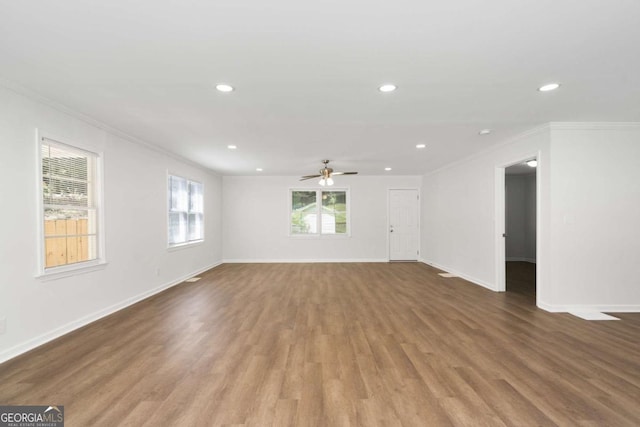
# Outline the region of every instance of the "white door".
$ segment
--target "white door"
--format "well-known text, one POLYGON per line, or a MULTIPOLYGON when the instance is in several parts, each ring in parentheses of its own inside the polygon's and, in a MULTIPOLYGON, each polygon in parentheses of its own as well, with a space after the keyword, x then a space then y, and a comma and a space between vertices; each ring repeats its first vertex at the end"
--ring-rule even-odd
POLYGON ((389 240, 390 244, 389 257, 390 261, 399 260, 418 260, 419 248, 419 199, 418 190, 414 189, 394 189, 389 191, 389 240))

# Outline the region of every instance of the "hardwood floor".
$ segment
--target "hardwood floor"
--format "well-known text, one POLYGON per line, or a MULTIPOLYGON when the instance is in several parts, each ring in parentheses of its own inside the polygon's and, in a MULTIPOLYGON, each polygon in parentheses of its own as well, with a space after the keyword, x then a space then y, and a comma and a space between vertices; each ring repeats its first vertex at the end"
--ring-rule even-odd
POLYGON ((520 294, 528 298, 529 302, 535 306, 536 300, 536 264, 527 262, 515 261, 506 262, 506 288, 507 292, 512 292, 520 294))
POLYGON ((552 314, 538 309, 518 293, 494 293, 458 278, 441 278, 433 268, 417 263, 385 264, 225 264, 204 274, 199 282, 180 285, 6 363, 0 366, 0 404, 65 404, 66 426, 211 426, 215 425, 280 426, 446 426, 451 425, 488 426, 640 426, 640 314, 618 314, 622 321, 590 322, 565 314, 552 314))

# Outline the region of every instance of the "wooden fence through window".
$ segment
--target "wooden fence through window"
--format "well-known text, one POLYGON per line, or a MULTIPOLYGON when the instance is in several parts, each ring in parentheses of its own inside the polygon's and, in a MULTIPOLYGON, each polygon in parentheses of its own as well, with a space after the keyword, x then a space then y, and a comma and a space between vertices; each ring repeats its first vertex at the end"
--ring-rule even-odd
POLYGON ((88 234, 88 219, 63 219, 61 220, 45 220, 45 266, 46 268, 70 264, 89 260, 89 241, 91 237, 88 234))

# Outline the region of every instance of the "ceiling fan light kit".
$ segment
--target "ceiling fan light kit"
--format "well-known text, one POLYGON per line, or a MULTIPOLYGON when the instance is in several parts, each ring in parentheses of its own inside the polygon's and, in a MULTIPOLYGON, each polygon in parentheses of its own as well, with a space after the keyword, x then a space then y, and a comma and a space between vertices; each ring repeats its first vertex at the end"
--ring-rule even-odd
POLYGON ((318 183, 322 186, 330 186, 334 184, 332 177, 334 175, 354 175, 359 172, 335 172, 332 168, 328 167, 329 160, 323 160, 324 167, 319 170, 319 174, 303 176, 299 179, 302 181, 314 178, 321 178, 318 183))

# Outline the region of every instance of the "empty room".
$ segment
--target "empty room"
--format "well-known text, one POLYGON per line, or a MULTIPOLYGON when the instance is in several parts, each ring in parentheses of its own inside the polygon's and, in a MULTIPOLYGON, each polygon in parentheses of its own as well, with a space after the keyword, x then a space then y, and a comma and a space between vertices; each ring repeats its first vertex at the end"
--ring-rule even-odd
POLYGON ((0 0, 0 400, 0 426, 640 426, 640 197, 640 2, 496 1, 305 2, 285 1, 16 1, 0 0))

